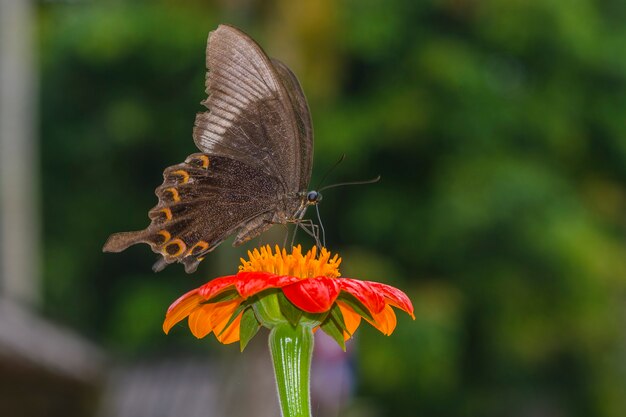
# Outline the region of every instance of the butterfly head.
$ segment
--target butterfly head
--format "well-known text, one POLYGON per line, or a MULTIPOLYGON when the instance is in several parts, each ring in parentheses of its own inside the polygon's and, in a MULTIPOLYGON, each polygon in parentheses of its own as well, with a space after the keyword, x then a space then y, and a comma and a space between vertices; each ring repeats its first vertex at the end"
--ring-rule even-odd
POLYGON ((319 192, 312 190, 307 193, 306 198, 307 201, 307 205, 315 205, 319 203, 322 199, 322 194, 319 192))

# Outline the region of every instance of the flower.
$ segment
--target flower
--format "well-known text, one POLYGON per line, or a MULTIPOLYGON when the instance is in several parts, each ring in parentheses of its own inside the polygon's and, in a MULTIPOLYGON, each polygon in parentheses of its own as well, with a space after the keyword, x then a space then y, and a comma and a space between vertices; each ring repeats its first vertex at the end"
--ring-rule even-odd
POLYGON ((289 322, 295 325, 305 323, 315 329, 319 327, 331 336, 344 348, 344 341, 352 336, 363 318, 384 334, 389 335, 395 330, 396 317, 392 306, 407 312, 414 320, 413 307, 408 297, 398 289, 382 283, 340 277, 338 268, 342 259, 322 247, 318 257, 316 246, 303 255, 300 246, 294 247, 291 254, 277 246, 274 252, 268 245, 248 252, 249 260, 242 259, 238 274, 215 279, 183 295, 169 307, 163 326, 166 334, 176 324, 187 317, 190 330, 199 339, 213 332, 220 342, 226 344, 241 340, 242 350, 261 325, 271 328, 280 322, 289 322))

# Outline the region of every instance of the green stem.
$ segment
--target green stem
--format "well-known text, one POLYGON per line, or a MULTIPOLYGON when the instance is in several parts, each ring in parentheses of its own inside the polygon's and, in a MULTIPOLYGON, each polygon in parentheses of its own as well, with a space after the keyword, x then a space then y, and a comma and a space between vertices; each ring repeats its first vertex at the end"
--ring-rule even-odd
POLYGON ((283 417, 311 417, 309 384, 311 361, 314 342, 311 327, 299 325, 295 327, 288 323, 283 323, 274 327, 270 332, 269 343, 275 374, 280 403, 283 417))

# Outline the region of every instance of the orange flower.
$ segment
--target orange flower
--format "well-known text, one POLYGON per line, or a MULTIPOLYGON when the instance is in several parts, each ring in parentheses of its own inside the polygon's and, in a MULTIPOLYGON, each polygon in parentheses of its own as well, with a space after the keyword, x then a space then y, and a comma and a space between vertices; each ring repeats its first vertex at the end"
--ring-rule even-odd
POLYGON ((414 318, 412 304, 403 292, 393 287, 380 283, 339 277, 339 265, 341 261, 337 254, 333 258, 324 247, 318 257, 316 246, 303 255, 299 245, 290 254, 276 246, 274 253, 268 245, 248 253, 249 260, 242 259, 238 274, 217 278, 185 294, 173 303, 167 312, 163 327, 166 334, 177 323, 187 317, 190 329, 196 337, 201 338, 213 332, 219 341, 226 344, 241 340, 243 348, 261 325, 271 327, 277 323, 289 321, 294 325, 305 322, 315 328, 320 327, 341 344, 352 336, 363 318, 384 334, 389 335, 395 330, 396 318, 392 306, 405 311, 414 318))

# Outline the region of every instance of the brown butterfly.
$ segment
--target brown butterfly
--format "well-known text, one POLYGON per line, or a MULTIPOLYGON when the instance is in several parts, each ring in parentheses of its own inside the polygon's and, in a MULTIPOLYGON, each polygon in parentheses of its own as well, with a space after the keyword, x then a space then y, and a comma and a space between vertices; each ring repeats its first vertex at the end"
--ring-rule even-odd
POLYGON ((221 25, 209 34, 206 53, 206 91, 208 98, 202 103, 209 111, 197 114, 193 134, 194 142, 201 152, 190 155, 183 163, 165 168, 164 181, 155 191, 160 202, 148 212, 152 223, 142 231, 116 233, 110 236, 103 248, 104 252, 119 252, 137 243, 146 243, 161 256, 152 268, 157 271, 176 261, 184 264, 187 273, 193 272, 204 257, 230 235, 237 234, 233 244, 237 246, 257 236, 275 224, 283 224, 301 221, 308 205, 317 204, 322 194, 307 190, 311 175, 313 151, 313 131, 309 109, 302 89, 294 74, 280 61, 269 58, 257 43, 237 28, 221 25))

